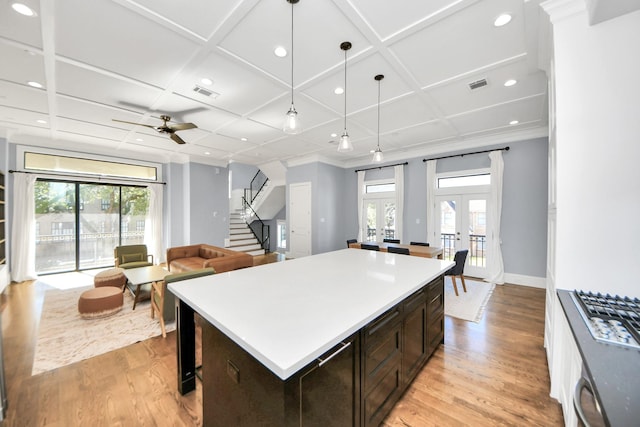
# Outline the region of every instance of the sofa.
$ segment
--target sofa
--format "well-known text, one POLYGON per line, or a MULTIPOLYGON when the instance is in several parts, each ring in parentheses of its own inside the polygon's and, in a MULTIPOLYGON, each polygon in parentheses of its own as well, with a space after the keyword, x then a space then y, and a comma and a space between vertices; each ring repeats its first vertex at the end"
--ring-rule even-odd
POLYGON ((169 270, 172 274, 212 267, 216 273, 220 273, 253 266, 253 257, 247 253, 235 251, 206 244, 195 244, 186 246, 174 247, 167 249, 166 262, 169 270))

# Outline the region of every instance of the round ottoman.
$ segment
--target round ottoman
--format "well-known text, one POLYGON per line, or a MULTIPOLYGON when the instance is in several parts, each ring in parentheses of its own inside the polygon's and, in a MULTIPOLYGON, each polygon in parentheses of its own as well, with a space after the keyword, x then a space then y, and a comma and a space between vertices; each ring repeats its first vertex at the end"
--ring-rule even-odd
POLYGON ((94 280, 94 285, 96 288, 101 287, 119 287, 122 291, 126 283, 126 277, 122 268, 112 268, 100 272, 95 275, 94 280))
POLYGON ((103 286, 88 290, 82 293, 78 302, 78 310, 82 318, 88 318, 105 317, 114 314, 123 308, 123 294, 121 289, 116 287, 103 286))

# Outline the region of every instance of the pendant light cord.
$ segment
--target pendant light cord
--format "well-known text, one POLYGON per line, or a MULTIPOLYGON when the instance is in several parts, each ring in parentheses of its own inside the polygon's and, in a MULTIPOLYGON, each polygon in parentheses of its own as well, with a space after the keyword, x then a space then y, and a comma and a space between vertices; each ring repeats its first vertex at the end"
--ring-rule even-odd
POLYGON ((377 119, 377 149, 380 150, 380 144, 379 146, 380 136, 380 92, 381 80, 382 79, 378 80, 378 98, 377 119))
POLYGON ((344 52, 345 57, 344 78, 344 130, 346 134, 347 109, 347 49, 345 49, 344 52))
POLYGON ((294 16, 294 12, 293 10, 294 6, 294 2, 291 2, 291 103, 293 107, 294 101, 294 16))

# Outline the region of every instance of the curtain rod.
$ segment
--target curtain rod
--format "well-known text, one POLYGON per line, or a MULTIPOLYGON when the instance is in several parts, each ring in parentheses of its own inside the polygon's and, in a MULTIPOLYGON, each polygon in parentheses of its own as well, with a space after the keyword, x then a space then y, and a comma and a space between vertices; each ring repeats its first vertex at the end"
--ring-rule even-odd
POLYGON ((159 184, 166 185, 166 182, 159 182, 141 181, 133 179, 122 178, 112 177, 107 177, 91 175, 71 175, 58 173, 46 172, 35 172, 12 170, 7 171, 11 173, 38 174, 44 177, 49 176, 54 176, 75 179, 81 178, 97 180, 99 182, 104 179, 105 180, 109 180, 141 184, 159 184))
POLYGON ((372 170, 379 169, 401 165, 406 165, 409 163, 407 162, 403 162, 405 163, 400 163, 382 166, 377 167, 373 167, 364 169, 356 169, 355 172, 372 170))
POLYGON ((510 147, 506 146, 507 147, 481 151, 467 153, 445 156, 434 158, 427 159, 423 159, 423 162, 426 162, 430 160, 438 160, 448 158, 459 157, 463 157, 466 155, 472 155, 476 154, 489 153, 493 151, 509 151, 510 147))

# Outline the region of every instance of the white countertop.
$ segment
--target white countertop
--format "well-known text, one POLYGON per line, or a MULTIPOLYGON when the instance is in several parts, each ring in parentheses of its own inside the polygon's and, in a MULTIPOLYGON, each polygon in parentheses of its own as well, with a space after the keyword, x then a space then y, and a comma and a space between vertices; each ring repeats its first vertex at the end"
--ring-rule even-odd
POLYGON ((427 258, 356 249, 345 249, 337 251, 187 280, 169 284, 169 289, 178 297, 282 379, 286 379, 399 302, 453 266, 453 262, 427 258))

